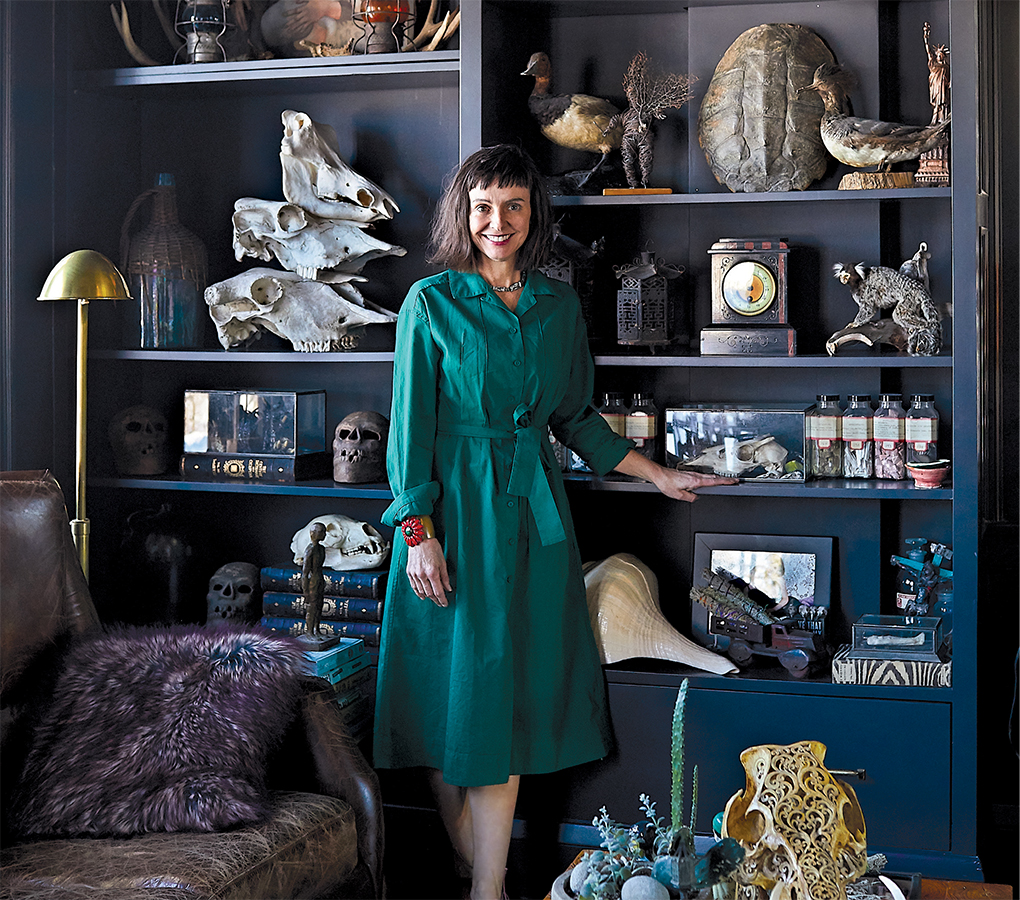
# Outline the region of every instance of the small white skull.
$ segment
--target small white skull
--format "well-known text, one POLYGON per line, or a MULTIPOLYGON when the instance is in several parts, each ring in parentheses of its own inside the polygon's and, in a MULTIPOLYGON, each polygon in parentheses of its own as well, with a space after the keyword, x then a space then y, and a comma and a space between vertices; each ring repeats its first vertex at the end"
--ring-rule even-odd
POLYGON ((385 455, 390 421, 384 416, 374 411, 359 411, 346 416, 336 427, 333 445, 333 480, 340 483, 366 483, 386 480, 385 455))
POLYGON ((239 261, 248 255, 269 263, 275 257, 285 268, 309 280, 330 281, 334 275, 359 273, 368 261, 387 255, 402 256, 407 253, 404 248, 384 242, 365 233, 367 225, 336 219, 321 218, 292 203, 245 197, 235 201, 232 220, 235 257, 239 261))
POLYGON ((326 537, 320 542, 326 551, 323 567, 336 570, 370 569, 383 565, 388 559, 391 546, 375 528, 364 522, 359 522, 341 514, 329 514, 315 517, 293 535, 290 547, 295 563, 302 566, 304 559, 304 552, 311 542, 310 529, 316 523, 322 523, 326 530, 326 537))
POLYGON ((144 405, 135 405, 121 411, 111 419, 108 428, 108 435, 118 473, 122 475, 156 475, 165 473, 170 463, 167 443, 167 422, 165 416, 157 410, 144 405))
POLYGON ((818 741, 803 741, 788 746, 762 745, 745 749, 740 758, 746 774, 746 788, 729 799, 723 815, 722 836, 737 839, 745 849, 745 857, 734 873, 737 884, 810 900, 846 899, 846 885, 863 875, 868 861, 864 816, 853 789, 835 779, 823 764, 826 747, 818 741))
POLYGON ((392 218, 399 208, 393 198, 370 180, 353 171, 340 156, 336 132, 332 127, 313 121, 308 114, 286 109, 281 117, 284 128, 280 156, 283 173, 283 193, 287 200, 318 216, 366 222, 392 218))
POLYGON ((210 579, 207 600, 206 624, 212 625, 223 622, 240 622, 255 623, 260 619, 262 594, 258 567, 252 563, 242 562, 233 562, 221 566, 210 579))
POLYGON ((344 283, 331 285, 304 280, 292 273, 262 268, 256 268, 206 288, 205 298, 221 344, 227 350, 244 342, 264 329, 290 341, 295 350, 310 352, 342 349, 342 339, 350 329, 362 325, 395 321, 396 314, 366 301, 352 284, 344 283))

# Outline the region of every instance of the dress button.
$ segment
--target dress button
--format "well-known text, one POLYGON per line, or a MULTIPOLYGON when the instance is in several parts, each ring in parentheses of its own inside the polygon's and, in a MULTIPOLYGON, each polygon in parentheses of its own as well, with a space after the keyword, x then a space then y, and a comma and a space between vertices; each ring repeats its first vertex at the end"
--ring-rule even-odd
POLYGON ((507 502, 507 506, 511 509, 514 505, 514 501, 512 500, 508 500, 507 502))
POLYGON ((515 368, 516 367, 520 367, 523 363, 519 360, 515 360, 513 364, 515 368))
POLYGON ((511 328, 510 330, 510 334, 513 335, 517 334, 517 329, 515 328, 511 328))

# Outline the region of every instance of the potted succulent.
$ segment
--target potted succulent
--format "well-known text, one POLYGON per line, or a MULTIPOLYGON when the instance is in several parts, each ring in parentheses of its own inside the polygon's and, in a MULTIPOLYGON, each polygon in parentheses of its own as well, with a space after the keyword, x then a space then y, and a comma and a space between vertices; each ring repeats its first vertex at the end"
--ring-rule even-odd
POLYGON ((716 886, 732 872, 743 858, 744 850, 732 837, 720 840, 699 857, 695 849, 694 830, 697 808, 698 772, 694 766, 689 824, 683 823, 684 787, 684 731, 685 709, 689 683, 684 678, 679 690, 672 721, 671 758, 671 802, 669 823, 657 815, 655 803, 645 794, 640 795, 640 807, 646 818, 628 827, 614 821, 603 806, 593 821, 602 838, 600 849, 586 852, 575 865, 556 880, 551 891, 552 900, 688 900, 710 889, 717 895, 716 886))

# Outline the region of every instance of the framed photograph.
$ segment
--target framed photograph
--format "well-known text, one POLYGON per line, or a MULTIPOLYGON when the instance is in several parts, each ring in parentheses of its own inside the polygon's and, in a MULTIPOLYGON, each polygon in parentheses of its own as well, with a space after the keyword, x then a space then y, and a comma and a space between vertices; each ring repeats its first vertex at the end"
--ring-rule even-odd
MULTIPOLYGON (((736 576, 776 600, 784 596, 806 606, 829 608, 832 570, 833 537, 699 533, 694 537, 694 585, 704 585, 703 571, 707 568, 713 572, 723 570, 731 577, 736 576)), ((692 635, 698 642, 714 650, 725 651, 729 639, 708 633, 707 612, 699 602, 692 605, 692 635)))

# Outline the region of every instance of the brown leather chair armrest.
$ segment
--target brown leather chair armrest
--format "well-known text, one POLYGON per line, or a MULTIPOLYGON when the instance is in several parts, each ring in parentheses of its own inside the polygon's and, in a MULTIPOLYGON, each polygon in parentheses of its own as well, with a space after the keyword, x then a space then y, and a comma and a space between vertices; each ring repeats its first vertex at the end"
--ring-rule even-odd
POLYGON ((283 789, 309 790, 343 799, 354 810, 358 839, 359 858, 366 866, 372 879, 374 896, 383 897, 383 873, 384 831, 381 792, 377 775, 348 731, 330 694, 314 679, 305 679, 305 691, 299 713, 285 737, 284 745, 269 764, 270 786, 283 789))

